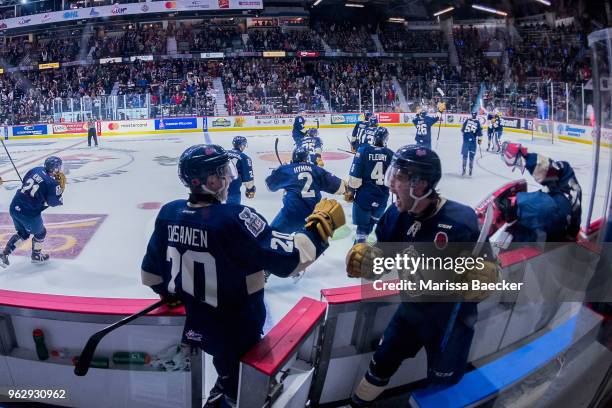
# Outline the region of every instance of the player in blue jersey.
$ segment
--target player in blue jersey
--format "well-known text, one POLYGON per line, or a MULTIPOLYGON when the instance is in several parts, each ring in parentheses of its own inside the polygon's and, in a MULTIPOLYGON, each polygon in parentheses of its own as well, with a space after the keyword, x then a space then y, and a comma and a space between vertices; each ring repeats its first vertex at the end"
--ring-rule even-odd
MULTIPOLYGON (((448 243, 474 243, 479 239, 478 221, 474 210, 467 206, 441 197, 435 189, 442 175, 440 159, 431 149, 416 145, 401 147, 395 154, 385 176, 385 182, 397 199, 394 205, 389 207, 379 221, 376 230, 377 243, 374 247, 366 243, 355 244, 347 256, 347 270, 349 277, 372 277, 372 259, 384 256, 395 257, 383 243, 407 242, 409 248, 419 247, 417 253, 435 257, 446 256, 448 243)), ((477 316, 477 301, 486 297, 482 293, 468 292, 461 298, 475 302, 423 301, 407 301, 405 297, 389 323, 373 356, 367 371, 351 397, 351 407, 368 407, 380 394, 405 359, 414 357, 424 347, 427 353, 428 379, 431 384, 453 384, 460 380, 465 371, 477 316)), ((484 261, 478 280, 489 282, 498 274, 497 266, 491 262, 484 261)), ((465 282, 475 277, 472 270, 456 277, 465 282)))
POLYGON ((463 140, 462 148, 461 152, 462 156, 462 176, 466 175, 466 167, 469 158, 469 175, 472 176, 474 157, 476 153, 477 145, 482 143, 482 127, 477 117, 477 113, 472 111, 471 117, 465 120, 461 129, 463 140))
POLYGON ((373 136, 376 131, 378 127, 378 118, 372 114, 369 119, 367 127, 357 134, 355 138, 351 138, 351 150, 355 153, 359 147, 365 144, 371 144, 373 136))
POLYGON ((20 241, 26 240, 33 234, 31 260, 35 263, 41 263, 49 260, 49 255, 42 252, 43 243, 47 232, 40 213, 49 207, 59 206, 63 204, 63 194, 66 182, 65 176, 62 170, 62 160, 54 155, 45 159, 44 166, 34 168, 27 172, 23 179, 22 187, 17 191, 11 203, 9 212, 13 221, 16 231, 9 239, 3 251, 0 255, 0 266, 5 267, 9 265, 8 256, 13 252, 20 241))
POLYGON ((495 114, 491 113, 488 113, 487 116, 487 147, 487 151, 491 150, 491 148, 493 137, 494 132, 493 121, 495 118, 495 114))
POLYGON ((502 147, 502 159, 508 166, 513 168, 517 167, 522 171, 527 170, 539 184, 543 186, 545 190, 526 192, 519 192, 513 200, 503 206, 503 217, 505 221, 512 224, 507 230, 513 242, 560 242, 575 241, 580 229, 582 210, 582 191, 572 166, 567 161, 556 161, 538 153, 529 153, 527 149, 520 144, 505 142, 502 147))
POLYGON ((346 183, 323 168, 311 163, 309 159, 310 153, 305 147, 298 147, 293 151, 291 163, 282 165, 272 171, 271 175, 266 178, 266 185, 273 192, 284 188, 283 206, 270 225, 275 229, 285 233, 291 233, 300 228, 306 218, 313 210, 315 206, 321 199, 321 192, 340 195, 344 194, 346 189, 346 183))
POLYGON ((314 261, 326 249, 329 236, 345 222, 342 207, 334 200, 322 200, 304 222, 295 235, 283 234, 268 226, 265 219, 252 208, 235 204, 225 204, 228 187, 237 174, 228 154, 219 145, 193 145, 183 153, 179 161, 179 176, 183 184, 190 189, 189 198, 169 202, 160 209, 142 264, 142 282, 175 305, 179 302, 185 305, 186 317, 182 341, 200 347, 211 356, 219 377, 205 407, 234 407, 237 395, 240 358, 259 341, 266 316, 264 301, 264 270, 284 278, 301 270, 314 261))
POLYGON ((322 153, 323 143, 321 139, 318 135, 318 130, 315 128, 311 128, 306 131, 305 136, 297 143, 296 147, 302 147, 309 151, 309 162, 317 165, 324 168, 324 162, 322 158, 322 153))
POLYGON ((429 116, 425 110, 421 110, 413 120, 413 123, 416 129, 416 137, 415 139, 417 144, 431 149, 431 129, 434 124, 439 121, 440 117, 436 116, 429 116))
POLYGON ((356 148, 358 141, 363 139, 364 133, 370 124, 370 118, 372 117, 372 113, 367 110, 364 114, 364 121, 358 120, 353 129, 350 141, 351 145, 351 150, 356 153, 356 148))
POLYGON ((254 182, 254 178, 252 160, 244 152, 247 146, 247 139, 243 136, 237 136, 232 140, 233 150, 226 151, 237 170, 238 177, 229 185, 227 203, 230 204, 241 204, 241 198, 240 189, 243 184, 245 187, 245 196, 250 199, 255 197, 256 188, 254 182))
POLYGON ((374 136, 372 145, 365 144, 360 147, 354 156, 349 176, 347 191, 345 195, 345 201, 354 203, 352 212, 353 224, 357 227, 355 243, 365 242, 372 229, 386 209, 389 196, 389 189, 384 184, 384 176, 393 156, 393 152, 385 146, 388 139, 388 130, 383 127, 378 127, 374 136))
POLYGON ((306 132, 305 129, 305 123, 304 112, 302 111, 298 113, 298 114, 294 119, 292 131, 292 136, 296 144, 304 137, 306 132))
POLYGON ((503 132, 503 127, 501 115, 499 112, 496 112, 492 115, 488 115, 488 117, 491 116, 488 137, 490 136, 489 140, 490 148, 488 146, 487 150, 491 150, 497 152, 501 152, 501 139, 503 132))

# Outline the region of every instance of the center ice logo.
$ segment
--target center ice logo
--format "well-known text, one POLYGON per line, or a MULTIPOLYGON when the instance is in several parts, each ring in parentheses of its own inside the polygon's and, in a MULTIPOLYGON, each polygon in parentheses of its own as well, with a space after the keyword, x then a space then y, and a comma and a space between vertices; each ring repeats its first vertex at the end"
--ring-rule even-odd
MULTIPOLYGON (((45 251, 50 253, 53 258, 70 259, 75 259, 82 251, 88 242, 108 215, 105 214, 43 214, 44 223, 48 232, 45 241, 45 251)), ((8 213, 0 213, 0 245, 4 246, 6 242, 14 233, 15 228, 11 218, 8 213)), ((31 239, 20 244, 14 254, 21 256, 30 256, 31 250, 31 239)))

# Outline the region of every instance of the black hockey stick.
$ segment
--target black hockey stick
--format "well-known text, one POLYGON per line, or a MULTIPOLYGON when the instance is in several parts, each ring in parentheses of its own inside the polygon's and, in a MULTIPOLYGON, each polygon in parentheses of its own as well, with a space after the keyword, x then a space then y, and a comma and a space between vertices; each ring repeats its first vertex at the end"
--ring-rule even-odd
POLYGON ((85 376, 90 368, 90 364, 93 358, 97 346, 102 339, 105 336, 116 329, 123 326, 140 317, 141 317, 165 304, 168 301, 165 299, 161 299, 142 310, 123 319, 107 327, 100 331, 95 333, 90 337, 81 353, 74 370, 75 375, 80 376, 85 376))
POLYGON ((18 176, 20 181, 23 182, 23 180, 13 161, 13 160, 2 138, 0 138, 0 141, 2 144, 11 163, 15 170, 18 176))
MULTIPOLYGON (((440 119, 438 128, 438 132, 436 142, 436 149, 437 151, 439 141, 441 126, 443 119, 443 111, 442 113, 439 109, 440 115, 440 119)), ((445 96, 444 92, 438 87, 437 89, 436 87, 437 92, 444 98, 445 96)))
POLYGON ((283 163, 280 158, 279 151, 278 153, 278 148, 279 138, 276 138, 275 140, 274 151, 275 149, 275 154, 280 165, 283 165, 283 163))
POLYGON ((337 150, 348 153, 354 155, 355 155, 355 152, 347 150, 341 148, 337 148, 337 150))

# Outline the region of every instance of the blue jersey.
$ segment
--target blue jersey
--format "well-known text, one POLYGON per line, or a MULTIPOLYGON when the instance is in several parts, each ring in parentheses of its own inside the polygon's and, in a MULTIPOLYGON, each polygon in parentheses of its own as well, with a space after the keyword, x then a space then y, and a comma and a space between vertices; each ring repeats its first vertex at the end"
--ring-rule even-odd
POLYGON ((424 118, 419 115, 414 119, 413 118, 413 123, 416 129, 416 140, 431 140, 431 129, 432 125, 436 123, 440 119, 437 117, 425 116, 424 118))
POLYGON ((17 191, 11 203, 11 207, 22 214, 29 216, 38 216, 44 210, 50 206, 58 206, 63 204, 62 194, 63 192, 58 183, 54 178, 48 175, 44 167, 36 167, 27 172, 23 179, 22 187, 17 191))
MULTIPOLYGON (((142 264, 142 282, 160 295, 177 294, 185 304, 187 315, 185 333, 188 340, 201 342, 206 352, 212 352, 218 347, 222 348, 228 332, 234 333, 251 324, 262 325, 265 319, 264 294, 264 270, 276 275, 284 277, 305 266, 300 257, 304 251, 301 244, 291 236, 274 231, 254 209, 242 205, 214 204, 205 206, 191 205, 185 200, 176 200, 164 205, 159 212, 142 264)), ((311 262, 326 249, 316 234, 301 229, 301 234, 315 250, 309 253, 311 262)))
POLYGON ((476 138, 482 136, 482 127, 478 119, 470 119, 465 120, 462 126, 461 131, 463 135, 463 139, 464 143, 476 143, 476 138))
POLYGON ((303 215, 302 220, 312 212, 315 206, 321 200, 321 191, 333 194, 338 194, 342 185, 342 180, 320 167, 309 163, 288 163, 272 171, 271 175, 266 178, 266 184, 271 191, 285 190, 283 201, 284 207, 301 216, 303 215))
POLYGON ((301 138, 304 137, 305 132, 304 131, 305 123, 305 119, 301 116, 297 116, 294 120, 292 132, 292 136, 296 141, 301 138))
POLYGON ((385 174, 393 156, 393 151, 386 147, 380 147, 367 144, 360 147, 355 154, 350 171, 349 186, 356 189, 355 202, 361 207, 366 210, 381 206, 386 207, 389 194, 389 188, 384 185, 384 180, 385 174))
POLYGON ((306 137, 298 141, 296 147, 304 147, 310 152, 309 157, 309 161, 313 164, 317 164, 317 158, 321 158, 323 143, 320 137, 316 136, 317 137, 306 137))
POLYGON ((496 116, 493 117, 492 122, 491 120, 493 130, 499 134, 501 134, 503 131, 503 126, 501 121, 501 117, 496 115, 496 116))
POLYGON ((351 142, 351 147, 356 151, 361 143, 360 141, 364 139, 364 134, 369 127, 369 121, 358 121, 353 129, 350 144, 351 142))
POLYGON ((247 189, 252 188, 254 184, 253 182, 254 178, 252 161, 245 153, 235 149, 227 151, 231 161, 233 162, 237 170, 238 176, 235 180, 232 181, 228 189, 228 195, 240 195, 241 184, 246 183, 247 189))

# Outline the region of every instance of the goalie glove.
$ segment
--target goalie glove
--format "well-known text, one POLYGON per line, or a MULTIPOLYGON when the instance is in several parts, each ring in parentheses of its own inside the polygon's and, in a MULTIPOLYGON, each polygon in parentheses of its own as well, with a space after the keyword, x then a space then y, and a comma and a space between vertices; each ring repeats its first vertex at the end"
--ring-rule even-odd
POLYGON ((328 243, 329 236, 333 236, 334 231, 345 224, 345 217, 343 209, 336 200, 323 198, 322 200, 317 203, 311 215, 306 218, 305 228, 318 234, 324 243, 328 243))
POLYGON ((254 187, 251 189, 246 189, 245 192, 245 196, 250 199, 253 199, 255 196, 256 188, 254 187))
POLYGON ((54 178, 58 183, 62 191, 65 189, 66 181, 66 177, 64 173, 60 171, 61 172, 57 172, 54 176, 54 178))
POLYGON ((366 243, 357 243, 348 251, 346 258, 346 266, 347 276, 351 278, 359 278, 370 279, 375 277, 375 274, 373 273, 374 259, 383 256, 383 251, 379 248, 366 243))

